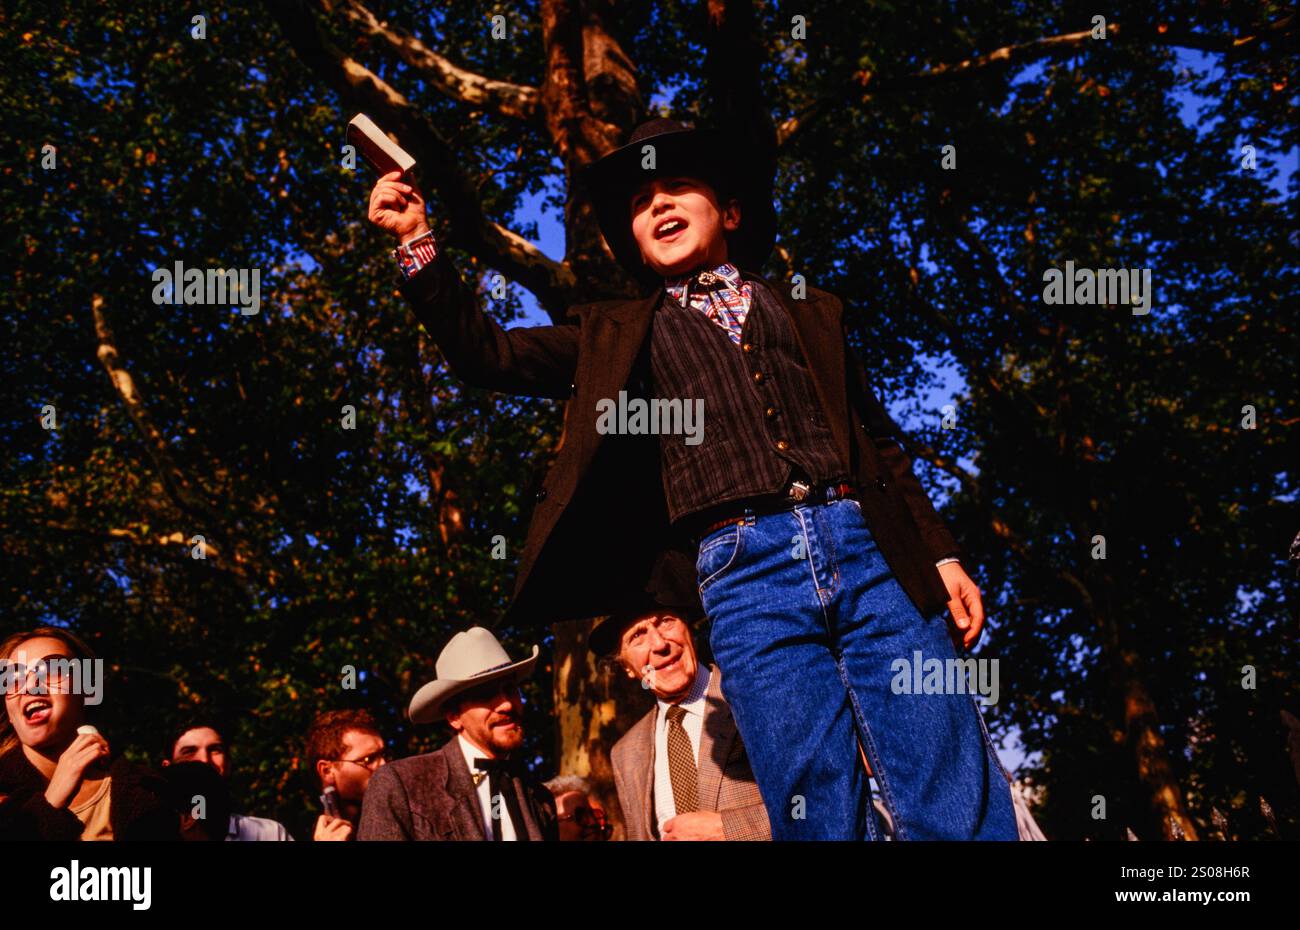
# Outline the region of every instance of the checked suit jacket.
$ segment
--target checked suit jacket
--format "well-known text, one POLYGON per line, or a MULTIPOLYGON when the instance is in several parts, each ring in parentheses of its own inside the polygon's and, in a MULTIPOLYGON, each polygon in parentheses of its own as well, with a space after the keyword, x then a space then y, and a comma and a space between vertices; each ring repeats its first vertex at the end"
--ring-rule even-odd
MULTIPOLYGON (((699 810, 721 812, 725 839, 730 840, 771 840, 771 832, 768 816, 730 709, 722 694, 720 670, 714 665, 709 678, 699 752, 699 810)), ((611 753, 615 782, 629 840, 658 840, 654 798, 654 736, 659 706, 657 701, 655 706, 635 724, 615 745, 611 753)))

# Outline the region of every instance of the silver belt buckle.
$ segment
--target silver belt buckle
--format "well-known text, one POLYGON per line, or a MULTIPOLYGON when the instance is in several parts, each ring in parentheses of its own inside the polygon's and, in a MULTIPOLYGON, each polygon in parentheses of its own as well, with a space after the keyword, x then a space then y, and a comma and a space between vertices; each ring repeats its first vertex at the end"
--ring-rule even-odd
POLYGON ((811 486, 806 482, 798 480, 791 483, 790 489, 787 496, 796 502, 802 502, 807 497, 811 490, 811 486))

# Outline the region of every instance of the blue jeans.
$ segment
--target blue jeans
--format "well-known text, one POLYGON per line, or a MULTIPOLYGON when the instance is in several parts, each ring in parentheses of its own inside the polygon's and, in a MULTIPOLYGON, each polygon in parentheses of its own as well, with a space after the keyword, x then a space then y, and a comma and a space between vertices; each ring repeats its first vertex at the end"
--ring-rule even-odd
POLYGON ((915 653, 945 661, 956 656, 944 616, 922 617, 893 576, 865 523, 856 500, 844 499, 761 516, 714 531, 701 539, 696 567, 703 606, 712 621, 711 647, 722 674, 722 688, 738 726, 770 818, 774 839, 829 840, 879 839, 880 831, 871 812, 869 782, 858 750, 865 752, 894 825, 895 839, 1017 840, 1016 823, 1008 783, 971 694, 894 694, 896 660, 914 661, 915 653))

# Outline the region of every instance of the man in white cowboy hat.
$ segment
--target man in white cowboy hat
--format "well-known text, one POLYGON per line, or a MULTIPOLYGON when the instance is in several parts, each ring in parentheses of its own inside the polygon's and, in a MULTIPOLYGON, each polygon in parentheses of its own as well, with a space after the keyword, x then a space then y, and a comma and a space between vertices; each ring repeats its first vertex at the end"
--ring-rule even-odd
POLYGON ((558 838, 554 801, 544 786, 527 774, 519 758, 524 738, 519 682, 532 674, 539 648, 523 661, 512 661, 494 635, 485 628, 475 627, 455 635, 436 659, 436 679, 422 686, 409 703, 409 717, 413 723, 431 723, 443 717, 457 734, 437 751, 392 762, 375 772, 366 794, 358 828, 358 840, 436 840, 497 841, 554 840, 558 838))

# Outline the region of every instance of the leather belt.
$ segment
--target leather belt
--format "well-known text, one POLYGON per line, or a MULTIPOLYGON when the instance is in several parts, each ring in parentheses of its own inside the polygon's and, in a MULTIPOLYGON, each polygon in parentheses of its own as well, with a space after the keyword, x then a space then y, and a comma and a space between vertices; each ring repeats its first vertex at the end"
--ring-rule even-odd
POLYGON ((726 507, 730 510, 742 510, 741 514, 722 518, 708 524, 692 534, 697 543, 705 537, 722 528, 743 522, 751 515, 763 515, 788 511, 800 505, 826 503, 845 498, 856 497, 857 491, 855 486, 846 482, 815 485, 805 481, 794 481, 780 494, 731 502, 726 507))

